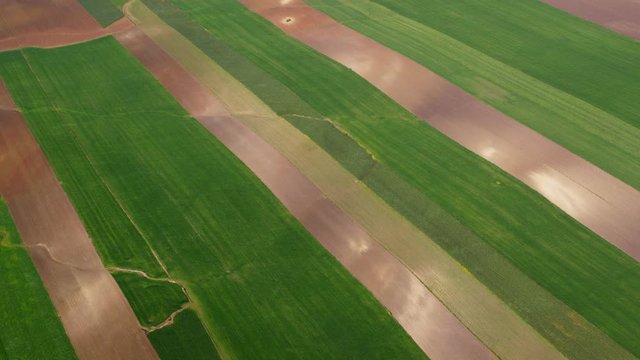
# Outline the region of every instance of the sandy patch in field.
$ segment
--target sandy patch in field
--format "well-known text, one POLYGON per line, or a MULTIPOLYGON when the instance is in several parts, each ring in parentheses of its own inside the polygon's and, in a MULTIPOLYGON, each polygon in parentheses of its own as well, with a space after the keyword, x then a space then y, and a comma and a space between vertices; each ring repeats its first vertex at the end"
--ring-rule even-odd
MULTIPOLYGON (((40 148, 31 134, 21 114, 17 111, 0 109, 0 192, 6 201, 22 238, 30 254, 76 352, 80 359, 157 359, 157 355, 140 327, 130 306, 114 280, 104 268, 75 210, 60 185, 40 148)), ((9 94, 0 81, 0 96, 9 94)))
MULTIPOLYGON (((222 107, 218 108, 221 103, 207 88, 197 81, 141 31, 137 29, 116 35, 117 39, 137 57, 175 97, 192 114, 254 172, 269 188, 287 208, 356 278, 362 282, 393 315, 423 349, 427 349, 432 354, 449 354, 458 358, 477 359, 495 357, 446 308, 412 273, 330 200, 285 157, 222 107), (196 98, 207 99, 216 114, 202 115, 202 105, 193 105, 189 99, 196 98)), ((156 27, 152 33, 159 36, 156 27)))
POLYGON ((634 258, 640 261, 640 192, 597 167, 468 94, 448 81, 406 57, 331 19, 322 13, 310 7, 298 4, 293 7, 281 6, 274 2, 275 7, 269 9, 261 0, 240 0, 249 8, 301 41, 353 70, 409 110, 446 135, 472 151, 490 161, 533 188, 574 218, 634 258), (288 17, 298 18, 294 27, 283 24, 281 20, 288 17), (301 24, 307 18, 314 18, 313 23, 308 26, 301 24))
POLYGON ((640 40, 640 1, 636 0, 540 0, 543 2, 602 26, 637 40, 640 40))
POLYGON ((45 0, 0 0, 0 52, 25 47, 53 47, 86 41, 111 34, 125 29, 132 25, 125 18, 115 22, 107 28, 103 28, 91 17, 77 0, 59 0, 55 1, 45 0))

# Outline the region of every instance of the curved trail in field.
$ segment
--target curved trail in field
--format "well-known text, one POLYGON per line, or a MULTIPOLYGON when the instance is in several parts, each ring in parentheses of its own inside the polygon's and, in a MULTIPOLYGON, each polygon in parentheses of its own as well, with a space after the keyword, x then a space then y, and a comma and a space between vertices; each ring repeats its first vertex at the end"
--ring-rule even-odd
POLYGON ((159 278, 151 276, 144 272, 145 271, 118 267, 110 267, 106 269, 111 273, 125 273, 138 275, 152 281, 172 283, 179 286, 187 297, 188 301, 181 306, 169 315, 165 320, 154 326, 141 326, 146 333, 149 333, 163 328, 173 324, 176 316, 183 311, 190 307, 192 303, 191 298, 188 293, 187 288, 178 281, 170 278, 159 278))
POLYGON ((140 270, 132 269, 117 267, 108 267, 107 270, 111 273, 123 273, 134 274, 145 278, 152 281, 165 282, 171 283, 180 286, 186 294, 186 289, 184 285, 182 285, 179 281, 169 278, 161 277, 163 278, 154 277, 140 270))
POLYGON ((158 359, 155 351, 146 337, 128 303, 115 281, 104 267, 79 217, 57 179, 46 158, 10 97, 4 85, 0 80, 0 134, 0 192, 5 199, 26 247, 57 311, 79 359, 158 359))
POLYGON ((167 319, 157 325, 149 327, 145 326, 141 326, 147 334, 161 329, 167 327, 171 325, 173 325, 176 316, 185 310, 190 307, 190 303, 184 303, 180 308, 176 310, 167 317, 167 319))
POLYGON ((582 18, 634 39, 640 40, 640 1, 636 0, 541 0, 542 2, 582 18))
POLYGON ((636 260, 640 260, 640 192, 597 167, 470 95, 438 75, 410 59, 337 22, 325 14, 307 5, 301 0, 291 0, 285 5, 275 0, 240 0, 244 5, 292 36, 357 73, 407 109, 446 135, 480 156, 488 160, 537 191, 558 207, 636 260))
POLYGON ((363 229, 333 203, 285 157, 227 112, 223 104, 170 57, 138 28, 115 35, 117 39, 142 63, 185 108, 242 161, 247 165, 302 224, 326 248, 385 306, 425 352, 434 358, 491 359, 496 358, 433 294, 429 292, 415 275, 378 243, 363 229))

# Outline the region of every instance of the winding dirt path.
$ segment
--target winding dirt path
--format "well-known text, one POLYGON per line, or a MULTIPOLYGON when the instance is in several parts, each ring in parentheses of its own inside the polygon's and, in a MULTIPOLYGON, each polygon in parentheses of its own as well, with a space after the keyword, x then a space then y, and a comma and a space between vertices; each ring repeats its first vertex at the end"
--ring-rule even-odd
POLYGON ((318 51, 358 73, 404 107, 452 139, 506 171, 540 193, 557 206, 599 235, 635 259, 640 261, 640 192, 597 167, 470 95, 438 75, 408 58, 337 22, 325 14, 307 5, 301 0, 280 1, 276 0, 240 0, 246 7, 270 21, 287 33, 318 51))
POLYGON ((84 42, 125 30, 131 26, 130 22, 124 18, 103 29, 86 11, 76 0, 0 0, 0 51, 5 51, 28 47, 37 47, 46 48, 69 45, 75 43, 84 42))
POLYGON ((47 160, 12 101, 5 86, 0 80, 0 192, 6 201, 19 231, 79 358, 84 359, 158 359, 155 351, 147 339, 127 301, 114 280, 104 267, 85 229, 67 196, 60 185, 47 160))
POLYGON ((540 0, 543 2, 577 16, 634 39, 640 40, 640 1, 636 0, 540 0))
POLYGON ((139 29, 133 29, 116 35, 117 39, 148 69, 181 104, 253 171, 287 208, 360 282, 366 286, 393 315, 422 349, 432 358, 481 359, 494 359, 493 353, 482 344, 411 272, 333 203, 287 159, 247 127, 228 113, 222 103, 198 82, 139 29))
POLYGON ((183 292, 187 297, 188 301, 176 310, 169 315, 165 320, 158 324, 150 327, 140 325, 146 331, 144 332, 149 333, 163 328, 173 324, 176 316, 180 313, 186 309, 191 306, 192 302, 186 287, 179 282, 173 279, 167 278, 159 278, 151 276, 144 272, 140 270, 131 269, 116 267, 109 267, 107 270, 111 273, 123 273, 134 274, 145 278, 152 281, 165 282, 171 283, 180 286, 183 292))

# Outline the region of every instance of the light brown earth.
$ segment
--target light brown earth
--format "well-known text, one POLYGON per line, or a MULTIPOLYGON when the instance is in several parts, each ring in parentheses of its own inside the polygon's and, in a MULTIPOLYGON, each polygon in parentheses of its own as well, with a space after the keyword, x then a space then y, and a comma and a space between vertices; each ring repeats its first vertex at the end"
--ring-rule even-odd
POLYGON ((304 4, 303 0, 291 0, 285 5, 276 0, 240 0, 243 4, 294 37, 318 51, 355 71, 407 109, 452 139, 524 182, 574 218, 635 259, 640 260, 640 192, 597 167, 475 98, 436 74, 404 56, 335 21, 326 15, 304 4))
POLYGON ((79 358, 86 359, 157 359, 157 355, 141 329, 131 308, 116 283, 103 266, 82 223, 51 169, 45 156, 32 136, 20 112, 11 109, 12 103, 4 84, 0 81, 0 163, 0 192, 6 201, 19 231, 79 358))
POLYGON ((0 0, 0 51, 4 51, 26 47, 50 47, 61 46, 86 41, 111 34, 127 28, 130 24, 126 19, 122 19, 106 28, 102 28, 86 11, 76 0, 0 0))
POLYGON ((460 322, 405 266, 388 252, 346 214, 333 203, 286 158, 237 119, 229 114, 219 99, 191 76, 138 28, 116 35, 117 39, 136 56, 179 102, 254 172, 300 222, 385 306, 425 352, 434 359, 454 358, 461 359, 491 359, 495 356, 470 332, 460 322))
POLYGON ((640 1, 636 0, 540 0, 543 2, 580 17, 637 40, 640 40, 640 1))

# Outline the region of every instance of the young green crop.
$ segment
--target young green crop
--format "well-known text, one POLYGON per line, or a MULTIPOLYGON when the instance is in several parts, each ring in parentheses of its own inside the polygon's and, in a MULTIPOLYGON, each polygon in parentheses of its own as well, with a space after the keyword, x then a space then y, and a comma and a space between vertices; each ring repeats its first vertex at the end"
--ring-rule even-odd
MULTIPOLYGON (((431 236, 498 293, 541 331, 557 334, 566 341, 564 351, 581 351, 571 347, 570 339, 551 326, 553 318, 538 320, 541 316, 520 307, 527 302, 512 303, 507 293, 499 288, 499 280, 490 280, 490 276, 504 276, 485 262, 481 266, 454 238, 461 234, 470 241, 482 241, 503 257, 494 257, 503 263, 504 257, 530 278, 636 354, 640 352, 635 337, 640 327, 640 304, 636 301, 640 293, 640 266, 632 259, 585 228, 535 192, 485 161, 467 151, 410 114, 352 72, 288 37, 265 20, 238 4, 221 1, 173 0, 183 12, 177 11, 168 2, 145 0, 146 4, 254 92, 280 115, 291 121, 291 116, 299 115, 331 120, 379 163, 382 171, 364 171, 361 179, 431 236), (416 215, 408 216, 412 209, 421 209, 432 215, 437 230, 416 215)), ((332 140, 322 140, 324 130, 298 124, 299 128, 310 134, 335 157, 339 152, 332 148, 331 142, 344 146, 338 135, 332 140)), ((350 161, 343 158, 340 162, 347 167, 350 161)))
POLYGON ((123 254, 125 262, 136 263, 138 254, 152 254, 142 259, 146 267, 165 265, 169 276, 185 286, 193 305, 220 353, 225 357, 252 358, 424 358, 424 354, 384 308, 294 219, 263 184, 230 152, 194 119, 190 117, 145 69, 112 38, 104 38, 87 43, 47 50, 32 49, 0 54, 1 73, 36 137, 91 234, 113 233, 112 224, 129 223, 138 234, 131 238, 112 236, 108 240, 134 250, 119 254, 115 250, 108 252, 117 264, 123 254))
POLYGON ((111 24, 122 17, 123 15, 119 8, 126 0, 78 0, 96 20, 104 27, 105 27, 111 24))
POLYGON ((66 334, 59 317, 20 237, 4 201, 0 197, 0 325, 0 359, 12 360, 25 359, 76 359, 76 355, 66 334))
POLYGON ((216 360, 220 358, 205 329, 200 322, 195 312, 189 308, 176 315, 173 325, 160 329, 147 335, 162 360, 216 360))
MULTIPOLYGON (((384 0, 372 0, 372 2, 381 4, 399 14, 439 31, 558 89, 573 95, 635 126, 640 127, 640 70, 638 64, 640 53, 640 42, 628 38, 535 0, 506 1, 496 0, 410 0, 406 1, 384 0)), ((312 0, 309 2, 324 2, 327 0, 312 0)))
MULTIPOLYGON (((620 97, 637 92, 636 79, 640 74, 632 58, 640 58, 640 46, 630 41, 623 41, 604 30, 596 31, 585 25, 593 34, 601 36, 590 40, 609 48, 615 44, 619 49, 610 53, 617 56, 603 58, 575 50, 570 39, 561 41, 568 46, 561 51, 556 51, 560 46, 556 39, 531 43, 522 33, 517 44, 501 38, 506 36, 518 38, 515 31, 504 35, 499 9, 506 7, 522 7, 532 1, 506 2, 484 8, 485 17, 495 16, 493 28, 481 21, 474 21, 465 18, 483 17, 471 8, 461 11, 467 23, 451 19, 443 27, 452 31, 445 32, 439 27, 429 27, 431 22, 439 23, 442 18, 457 17, 441 8, 456 7, 469 1, 448 2, 440 7, 414 1, 393 2, 389 7, 406 9, 402 12, 414 14, 411 18, 402 16, 380 5, 366 1, 308 0, 310 4, 348 26, 405 55, 451 81, 466 91, 634 187, 640 190, 640 128, 624 118, 612 108, 620 97), (593 71, 580 71, 580 90, 590 88, 595 93, 604 93, 616 100, 606 107, 567 88, 574 82, 573 78, 561 80, 564 88, 549 80, 557 81, 573 73, 563 68, 589 62, 599 64, 600 68, 595 76, 593 71), (470 29, 489 46, 499 47, 508 58, 497 56, 474 42, 460 42, 453 32, 464 32, 470 29), (525 71, 518 59, 531 63, 535 71, 525 71), (610 72, 617 75, 621 68, 629 77, 605 76, 610 72), (614 85, 606 83, 603 78, 616 83, 620 90, 614 90, 614 85), (586 79, 591 82, 588 88, 581 83, 586 79), (543 70, 554 65, 560 68, 543 70), (563 65, 559 65, 559 58, 563 58, 563 65), (541 47, 548 50, 536 52, 541 47)), ((562 34, 557 25, 540 27, 539 23, 548 22, 552 16, 535 23, 539 31, 546 32, 550 27, 562 34)), ((584 32, 571 33, 579 44, 584 41, 584 32)), ((631 106, 640 102, 627 99, 624 106, 631 106)), ((601 52, 600 46, 592 46, 594 52, 601 52)), ((630 119, 638 119, 639 112, 630 119)), ((537 31, 525 31, 530 35, 537 31)))
POLYGON ((178 310, 189 301, 179 285, 161 280, 151 280, 137 274, 116 272, 113 276, 126 297, 129 303, 136 314, 141 325, 148 327, 158 326, 170 316, 174 312, 178 310))

